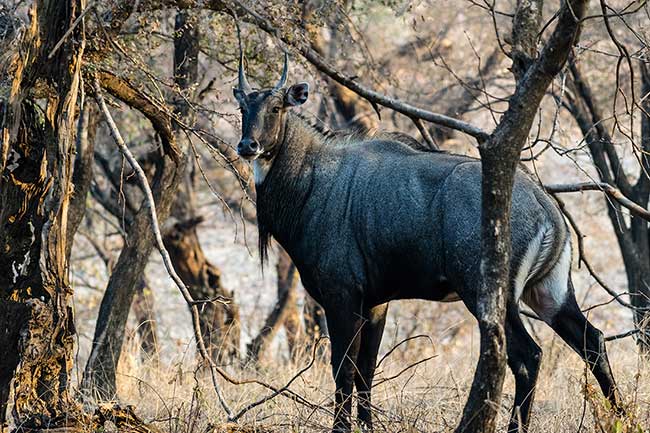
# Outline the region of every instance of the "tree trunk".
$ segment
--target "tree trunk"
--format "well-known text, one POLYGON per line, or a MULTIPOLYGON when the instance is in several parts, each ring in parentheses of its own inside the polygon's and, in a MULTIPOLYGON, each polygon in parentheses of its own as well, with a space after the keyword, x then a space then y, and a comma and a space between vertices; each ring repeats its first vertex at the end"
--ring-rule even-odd
POLYGON ((143 352, 143 359, 146 361, 153 361, 155 364, 158 360, 159 349, 157 331, 157 324, 154 311, 155 299, 152 291, 144 277, 142 277, 137 285, 134 301, 132 306, 136 321, 136 329, 140 339, 140 346, 143 352))
POLYGON ((275 336, 281 327, 289 322, 288 331, 288 337, 289 349, 291 356, 295 356, 296 337, 290 336, 291 326, 298 327, 299 319, 299 314, 296 303, 297 301, 297 274, 295 266, 285 251, 278 246, 280 250, 278 262, 276 267, 277 273, 277 282, 278 292, 277 301, 273 309, 267 318, 262 328, 258 334, 248 346, 247 351, 247 355, 249 360, 256 362, 264 358, 275 336))
MULTIPOLYGON (((153 246, 153 236, 148 210, 144 204, 137 212, 128 230, 127 243, 123 249, 108 284, 100 309, 93 341, 93 348, 84 372, 82 387, 85 397, 97 397, 101 399, 114 399, 116 392, 115 376, 122 348, 126 323, 137 285, 146 265, 153 246)), ((187 158, 185 150, 181 150, 181 160, 176 160, 177 144, 182 143, 182 148, 187 150, 189 144, 176 128, 172 128, 172 119, 165 113, 156 108, 148 109, 147 100, 118 78, 105 75, 101 84, 108 87, 109 92, 134 105, 140 104, 159 134, 163 137, 163 148, 166 152, 161 161, 155 161, 156 168, 153 192, 159 220, 162 224, 168 217, 184 172, 187 158)), ((178 12, 174 37, 174 78, 181 92, 191 93, 197 75, 198 59, 198 41, 194 23, 186 20, 186 12, 178 12)), ((180 116, 188 116, 189 108, 184 96, 176 99, 176 113, 180 116)))
POLYGON ((75 335, 72 306, 72 289, 69 282, 69 251, 66 247, 74 234, 76 223, 70 220, 72 190, 83 191, 87 186, 73 183, 75 120, 80 79, 80 66, 84 45, 83 25, 77 27, 72 34, 50 58, 47 57, 83 7, 80 1, 42 0, 34 2, 30 11, 31 24, 22 37, 20 55, 16 54, 8 68, 13 80, 11 94, 4 105, 2 145, 2 175, 0 179, 0 242, 3 250, 0 258, 0 319, 0 346, 4 355, 0 358, 0 429, 6 428, 8 400, 12 389, 14 422, 22 429, 74 425, 81 421, 81 414, 68 393, 75 335), (48 107, 44 110, 28 97, 43 99, 48 107))
POLYGON ((465 432, 488 433, 494 432, 496 428, 495 420, 500 401, 506 361, 504 324, 507 300, 512 300, 512 288, 510 284, 510 262, 511 242, 510 217, 513 182, 521 151, 528 137, 533 121, 546 90, 556 75, 562 70, 579 32, 580 21, 585 14, 587 1, 570 0, 562 4, 557 19, 557 24, 540 55, 536 56, 538 27, 541 22, 542 0, 519 0, 513 23, 513 59, 517 84, 515 92, 509 100, 509 106, 496 128, 486 141, 480 144, 482 173, 481 256, 481 283, 477 295, 477 315, 480 331, 480 357, 470 392, 457 433, 465 432))
POLYGON ((278 291, 281 297, 285 297, 283 292, 294 292, 286 297, 293 299, 288 302, 287 309, 284 320, 284 325, 286 334, 289 354, 293 361, 299 355, 300 341, 302 336, 301 327, 301 317, 297 302, 298 300, 298 282, 299 276, 295 266, 287 254, 284 251, 277 263, 278 281, 278 291))
MULTIPOLYGON (((329 335, 328 334, 326 319, 323 308, 314 300, 310 296, 306 296, 303 308, 303 318, 306 338, 304 351, 308 353, 312 353, 313 346, 321 337, 329 335)), ((319 357, 324 356, 325 345, 321 345, 317 348, 319 357)))
POLYGON ((640 257, 632 263, 628 260, 624 261, 625 265, 628 284, 628 289, 630 293, 630 302, 636 309, 633 316, 635 328, 640 331, 636 339, 640 351, 646 355, 650 355, 650 283, 648 280, 650 277, 650 259, 647 255, 644 259, 640 257))
MULTIPOLYGON (((116 372, 122 348, 127 320, 137 285, 140 281, 153 246, 154 237, 151 227, 149 212, 146 205, 142 205, 128 229, 126 244, 122 250, 109 280, 100 308, 96 324, 92 349, 84 371, 82 389, 86 398, 109 400, 114 399, 116 394, 116 372)), ((178 165, 165 155, 157 171, 153 189, 159 219, 163 221, 167 218, 181 177, 184 164, 178 165)))
MULTIPOLYGON (((133 311, 136 321, 136 331, 140 337, 140 345, 143 351, 143 360, 146 361, 152 360, 157 363, 159 350, 156 323, 154 311, 155 300, 152 292, 146 281, 144 274, 138 283, 133 304, 133 311)), ((86 237, 106 266, 107 272, 110 275, 113 270, 114 259, 108 250, 106 250, 91 236, 86 233, 86 237)), ((113 213, 116 218, 120 217, 120 213, 113 213)))
MULTIPOLYGON (((637 246, 637 255, 640 265, 636 270, 636 278, 628 278, 629 290, 633 295, 632 304, 639 308, 634 315, 636 329, 641 331, 637 339, 638 346, 645 355, 650 355, 650 228, 648 222, 636 216, 631 216, 631 225, 637 246)), ((641 168, 635 190, 636 196, 632 199, 642 207, 647 208, 650 196, 650 67, 646 62, 640 64, 642 82, 641 91, 644 99, 641 104, 642 109, 641 142, 642 153, 640 157, 641 161, 641 168)))
MULTIPOLYGON (((208 302, 203 305, 200 312, 201 329, 204 340, 210 351, 211 357, 216 363, 227 363, 239 357, 240 328, 239 309, 233 298, 233 292, 223 287, 221 280, 221 273, 219 269, 208 261, 200 245, 195 227, 204 220, 199 217, 177 223, 165 233, 163 240, 176 270, 195 300, 207 300, 219 297, 227 298, 231 301, 226 305, 220 302, 208 302)), ((192 212, 179 212, 187 216, 192 212)), ((178 196, 187 198, 183 193, 178 196)))
POLYGON ((457 432, 494 432, 496 428, 495 420, 505 373, 506 358, 505 353, 505 332, 504 328, 506 301, 506 297, 510 289, 510 211, 513 180, 519 154, 511 152, 506 153, 504 143, 498 141, 490 146, 480 146, 482 169, 482 192, 481 271, 482 283, 478 290, 478 315, 480 335, 480 355, 469 397, 457 432))
POLYGON ((76 142, 76 154, 73 175, 73 179, 74 189, 72 193, 69 214, 69 229, 67 234, 66 247, 66 255, 70 257, 74 236, 85 214, 86 202, 91 183, 93 176, 94 148, 96 132, 98 123, 98 114, 95 105, 87 100, 81 110, 78 124, 76 142))

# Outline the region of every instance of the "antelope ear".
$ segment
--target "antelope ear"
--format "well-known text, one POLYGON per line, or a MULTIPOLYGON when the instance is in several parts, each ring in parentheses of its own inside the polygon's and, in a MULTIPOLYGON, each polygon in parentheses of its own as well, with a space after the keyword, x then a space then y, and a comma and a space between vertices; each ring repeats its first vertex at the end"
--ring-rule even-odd
POLYGON ((291 86, 287 90, 285 97, 285 106, 298 106, 303 104, 307 101, 309 93, 309 83, 303 82, 291 86))
POLYGON ((233 87, 233 94, 237 101, 241 104, 243 104, 246 98, 246 95, 244 91, 236 87, 233 87))

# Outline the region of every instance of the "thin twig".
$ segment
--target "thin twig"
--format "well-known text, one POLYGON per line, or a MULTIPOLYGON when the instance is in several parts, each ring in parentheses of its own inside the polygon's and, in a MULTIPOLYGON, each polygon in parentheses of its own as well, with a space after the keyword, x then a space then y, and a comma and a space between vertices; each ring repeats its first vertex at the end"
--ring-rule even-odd
POLYGON ((269 401, 287 390, 292 383, 298 378, 312 367, 317 357, 317 349, 320 343, 325 337, 320 337, 313 346, 311 360, 307 365, 300 370, 282 387, 276 390, 270 394, 244 407, 235 415, 231 419, 232 421, 236 421, 247 412, 256 407, 269 401))
POLYGON ((399 347, 403 344, 416 339, 420 338, 424 338, 428 340, 433 346, 433 342, 430 336, 423 334, 419 334, 414 336, 411 336, 402 340, 393 346, 377 363, 375 368, 377 369, 381 366, 382 362, 386 359, 399 347))
POLYGON ((95 96, 117 145, 120 151, 127 160, 136 174, 145 196, 145 204, 149 210, 152 228, 155 238, 155 244, 162 258, 166 270, 179 289, 184 299, 191 309, 194 334, 201 358, 210 366, 213 385, 219 401, 229 418, 232 418, 233 414, 226 401, 216 380, 217 367, 210 357, 202 337, 197 305, 186 286, 176 272, 169 255, 164 245, 156 211, 154 198, 145 173, 125 143, 104 100, 99 80, 95 76, 94 80, 95 96))
POLYGON ((422 120, 416 117, 412 117, 411 119, 419 131, 422 137, 426 142, 428 146, 431 150, 438 150, 439 147, 431 135, 428 130, 423 124, 422 120))
MULTIPOLYGON (((623 293, 618 293, 606 284, 604 280, 596 273, 586 255, 583 243, 584 236, 574 218, 562 200, 554 194, 562 212, 566 218, 576 235, 578 240, 579 268, 581 263, 584 264, 589 273, 603 290, 604 290, 614 298, 611 298, 621 305, 634 311, 645 311, 649 310, 646 308, 635 306, 621 299, 623 293)), ((634 294, 628 293, 631 297, 634 294)))
POLYGON ((380 380, 373 385, 375 387, 395 379, 401 375, 405 372, 427 361, 437 357, 439 355, 432 355, 421 359, 413 363, 408 365, 401 370, 397 373, 387 378, 380 380))
POLYGON ((620 339, 628 337, 634 335, 638 334, 640 331, 640 329, 634 329, 623 333, 614 335, 612 336, 605 337, 605 341, 611 341, 620 339))

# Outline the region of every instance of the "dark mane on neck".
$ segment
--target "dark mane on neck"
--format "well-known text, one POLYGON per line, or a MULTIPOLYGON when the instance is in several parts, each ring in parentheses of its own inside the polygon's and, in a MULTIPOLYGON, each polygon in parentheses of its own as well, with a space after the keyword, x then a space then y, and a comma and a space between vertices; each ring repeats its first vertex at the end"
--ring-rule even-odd
POLYGON ((316 117, 310 116, 305 116, 304 114, 295 112, 293 115, 301 120, 309 127, 321 135, 326 142, 334 142, 346 140, 357 140, 361 141, 372 140, 383 140, 399 142, 408 146, 415 150, 426 152, 445 152, 438 149, 433 149, 411 136, 405 133, 393 131, 386 131, 379 129, 369 130, 360 126, 352 128, 339 129, 335 130, 328 127, 326 123, 316 117))
POLYGON ((315 131, 319 133, 324 139, 334 139, 342 136, 349 135, 353 133, 353 131, 338 130, 334 130, 328 127, 326 123, 320 119, 314 116, 307 116, 299 112, 292 112, 292 115, 302 120, 306 125, 310 127, 315 131))

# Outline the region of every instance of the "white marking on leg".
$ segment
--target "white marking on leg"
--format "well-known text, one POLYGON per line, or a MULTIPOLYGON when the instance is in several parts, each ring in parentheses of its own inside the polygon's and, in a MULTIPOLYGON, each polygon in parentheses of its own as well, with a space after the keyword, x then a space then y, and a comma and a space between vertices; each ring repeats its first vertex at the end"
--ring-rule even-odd
POLYGON ((542 227, 529 244, 517 270, 514 282, 514 288, 515 300, 519 300, 529 279, 541 266, 547 256, 543 251, 544 247, 548 242, 545 241, 551 231, 549 228, 542 227))
POLYGON ((568 295, 569 287, 569 278, 571 263, 571 244, 568 237, 562 252, 556 263, 547 276, 534 287, 527 291, 524 298, 525 302, 545 321, 548 323, 553 319, 564 303, 568 295))
POLYGON ((544 280, 543 285, 547 288, 549 293, 558 309, 564 302, 568 293, 568 282, 571 264, 571 246, 570 241, 568 238, 557 263, 549 275, 549 277, 544 280))

